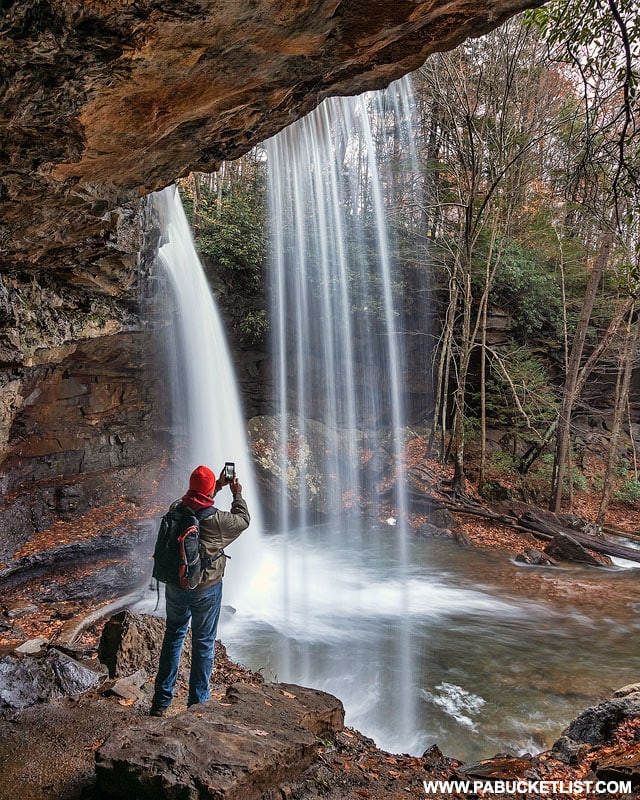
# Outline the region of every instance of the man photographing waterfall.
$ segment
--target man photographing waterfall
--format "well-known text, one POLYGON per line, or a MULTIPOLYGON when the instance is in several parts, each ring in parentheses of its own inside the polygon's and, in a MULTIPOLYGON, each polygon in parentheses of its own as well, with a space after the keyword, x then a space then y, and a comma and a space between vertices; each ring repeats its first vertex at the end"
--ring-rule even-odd
POLYGON ((226 561, 224 548, 236 539, 250 524, 250 516, 233 464, 227 462, 218 479, 207 466, 199 466, 191 473, 188 490, 181 500, 174 502, 162 520, 154 554, 154 577, 166 583, 166 625, 155 683, 155 688, 150 714, 163 717, 173 698, 182 647, 190 621, 192 630, 192 656, 189 681, 188 706, 209 700, 209 682, 214 660, 214 646, 221 606, 222 582, 226 561), (230 512, 224 512, 214 505, 215 494, 228 484, 233 497, 230 512))

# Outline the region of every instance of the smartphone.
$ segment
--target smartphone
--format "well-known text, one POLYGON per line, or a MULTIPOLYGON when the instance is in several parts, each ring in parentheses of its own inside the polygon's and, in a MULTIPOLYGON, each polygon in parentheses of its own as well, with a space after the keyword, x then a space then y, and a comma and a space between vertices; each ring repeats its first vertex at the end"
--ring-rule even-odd
POLYGON ((230 482, 235 478, 235 462, 225 462, 224 469, 224 476, 227 481, 230 482))

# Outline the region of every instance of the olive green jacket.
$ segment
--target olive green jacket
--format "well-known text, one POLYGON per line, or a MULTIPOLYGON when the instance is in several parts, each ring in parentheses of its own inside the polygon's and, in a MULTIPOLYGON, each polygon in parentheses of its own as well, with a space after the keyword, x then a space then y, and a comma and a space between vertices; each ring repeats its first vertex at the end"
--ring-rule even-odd
MULTIPOLYGON (((243 531, 250 525, 250 515, 246 503, 241 494, 237 493, 233 498, 230 511, 226 512, 218 509, 217 513, 203 519, 200 524, 200 535, 201 553, 203 558, 210 558, 214 556, 240 536, 243 531)), ((212 585, 222 580, 226 564, 226 559, 225 555, 221 555, 212 562, 210 569, 204 569, 199 588, 212 585)))
MULTIPOLYGON (((216 513, 206 517, 200 521, 200 549, 202 559, 213 558, 222 550, 240 536, 243 531, 250 525, 250 515, 246 503, 241 494, 237 493, 233 498, 231 508, 229 512, 218 509, 216 513)), ((224 574, 226 563, 226 555, 220 554, 211 564, 208 568, 203 569, 201 580, 197 590, 210 586, 221 581, 224 574)))

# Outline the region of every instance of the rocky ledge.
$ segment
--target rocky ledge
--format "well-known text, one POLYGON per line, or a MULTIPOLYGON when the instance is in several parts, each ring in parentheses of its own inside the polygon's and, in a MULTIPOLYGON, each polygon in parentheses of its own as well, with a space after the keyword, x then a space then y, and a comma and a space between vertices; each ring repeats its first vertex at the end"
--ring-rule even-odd
POLYGON ((40 640, 0 658, 0 712, 5 720, 0 728, 0 795, 6 800, 42 800, 53 797, 69 800, 284 800, 342 800, 361 797, 382 800, 425 797, 425 780, 467 780, 493 787, 496 799, 516 796, 499 791, 500 781, 563 781, 565 788, 575 781, 620 781, 630 790, 601 796, 634 798, 640 790, 640 683, 622 688, 613 697, 585 711, 571 722, 551 750, 535 755, 498 755, 469 765, 444 756, 435 744, 419 758, 380 751, 371 740, 343 726, 344 712, 340 701, 328 694, 300 686, 264 682, 261 676, 231 663, 218 642, 210 702, 185 709, 188 650, 184 653, 176 699, 167 718, 149 718, 150 678, 158 653, 164 623, 158 618, 124 612, 111 619, 103 630, 99 651, 103 664, 85 649, 64 653, 40 640))

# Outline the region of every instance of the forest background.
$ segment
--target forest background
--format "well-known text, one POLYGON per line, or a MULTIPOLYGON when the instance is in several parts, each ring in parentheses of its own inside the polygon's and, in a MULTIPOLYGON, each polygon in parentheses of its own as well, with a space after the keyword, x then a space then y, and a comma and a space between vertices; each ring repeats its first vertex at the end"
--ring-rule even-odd
MULTIPOLYGON (((425 455, 454 465, 453 492, 463 493, 468 476, 488 500, 514 494, 556 510, 571 508, 574 492, 587 491, 598 500, 595 522, 601 526, 612 501, 636 507, 640 504, 640 478, 636 446, 640 431, 640 378, 638 371, 640 260, 640 137, 637 100, 640 53, 640 12, 630 0, 558 2, 513 19, 486 37, 465 42, 454 51, 433 56, 412 78, 416 109, 413 134, 416 150, 414 170, 402 170, 395 107, 377 119, 374 141, 383 181, 394 188, 390 220, 393 231, 394 291, 404 311, 402 330, 412 362, 407 374, 408 424, 423 439, 425 455)), ((223 164, 217 174, 194 174, 180 185, 199 249, 222 309, 235 353, 268 346, 270 327, 266 154, 260 146, 243 158, 223 164)), ((373 204, 362 181, 362 193, 351 200, 367 221, 371 248, 375 239, 373 204)), ((366 314, 370 325, 383 327, 383 304, 356 302, 355 313, 366 314)), ((361 152, 338 152, 339 162, 366 171, 368 162, 361 152)))

